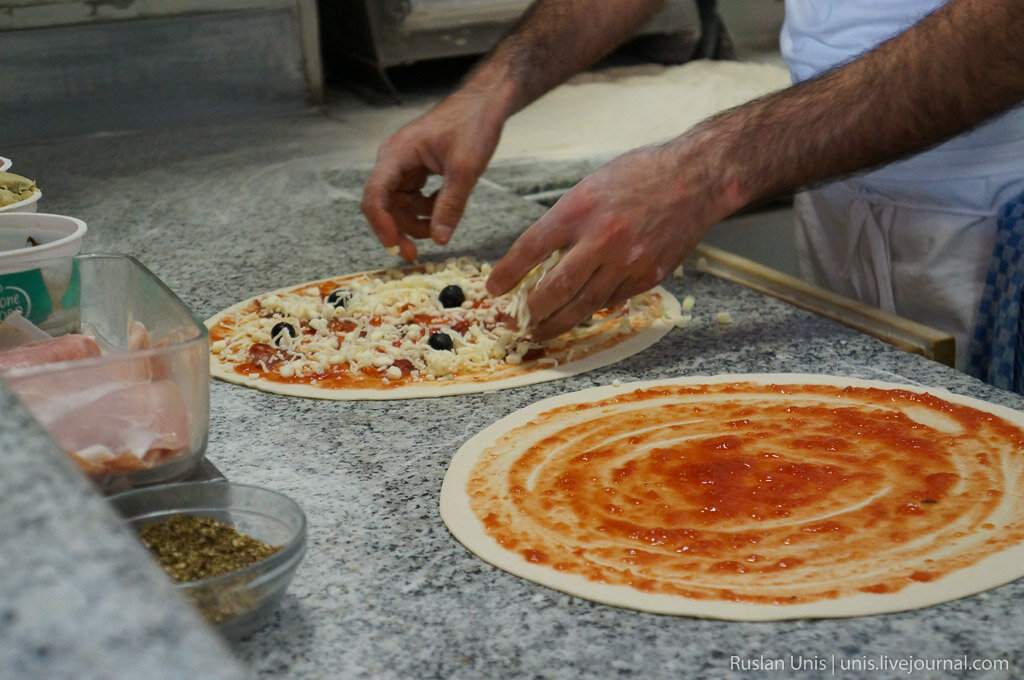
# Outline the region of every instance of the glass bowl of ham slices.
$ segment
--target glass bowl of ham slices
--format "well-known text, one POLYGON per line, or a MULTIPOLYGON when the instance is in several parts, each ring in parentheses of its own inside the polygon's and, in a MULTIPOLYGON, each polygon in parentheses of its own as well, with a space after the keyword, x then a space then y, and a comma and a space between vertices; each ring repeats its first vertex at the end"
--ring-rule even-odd
POLYGON ((170 289, 133 257, 122 255, 92 254, 68 258, 79 284, 75 296, 62 302, 66 315, 59 332, 42 330, 18 310, 8 311, 0 323, 0 379, 15 393, 56 442, 105 494, 147 484, 176 480, 187 476, 202 460, 206 447, 209 417, 208 336, 205 327, 170 289))

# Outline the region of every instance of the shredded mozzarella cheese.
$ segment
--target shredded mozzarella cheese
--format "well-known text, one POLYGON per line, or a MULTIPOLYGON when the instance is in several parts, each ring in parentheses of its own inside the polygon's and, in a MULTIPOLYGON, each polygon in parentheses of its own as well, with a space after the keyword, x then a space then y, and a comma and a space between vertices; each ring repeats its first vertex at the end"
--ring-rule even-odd
POLYGON ((525 331, 529 326, 531 318, 527 300, 528 295, 561 259, 563 251, 555 251, 543 262, 533 268, 508 294, 512 316, 516 319, 519 329, 525 331))
POLYGON ((483 286, 491 266, 480 265, 468 258, 457 258, 442 264, 429 263, 421 272, 390 271, 356 277, 343 283, 351 294, 343 305, 336 307, 326 302, 317 286, 286 293, 269 294, 259 299, 259 317, 235 322, 237 335, 216 342, 211 348, 223 358, 243 359, 245 352, 228 352, 228 348, 262 343, 277 348, 288 359, 277 368, 283 378, 320 374, 332 366, 346 366, 350 371, 373 367, 382 371, 386 379, 399 380, 403 370, 394 364, 402 359, 413 367, 409 376, 415 380, 434 379, 465 370, 476 370, 504 363, 512 346, 522 355, 539 345, 519 336, 499 323, 499 315, 508 313, 508 299, 490 299, 483 286), (440 290, 449 285, 459 285, 466 297, 459 307, 445 309, 439 299, 440 290), (436 350, 429 345, 430 332, 445 332, 453 341, 453 350, 436 350), (304 330, 295 338, 284 332, 275 340, 270 330, 282 320, 304 330), (343 333, 332 330, 331 323, 347 323, 354 328, 343 333))

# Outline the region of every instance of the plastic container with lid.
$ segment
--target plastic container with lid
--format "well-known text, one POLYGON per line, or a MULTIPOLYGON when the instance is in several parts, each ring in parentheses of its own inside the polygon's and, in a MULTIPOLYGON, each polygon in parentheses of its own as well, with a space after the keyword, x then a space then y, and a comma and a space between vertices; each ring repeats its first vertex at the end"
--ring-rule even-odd
POLYGON ((38 213, 9 213, 0 213, 0 321, 16 310, 36 325, 53 334, 67 332, 69 326, 75 323, 71 315, 77 304, 79 291, 77 265, 72 257, 81 252, 87 226, 82 220, 68 216, 38 213))
POLYGON ((38 204, 42 197, 42 193, 39 189, 35 189, 32 195, 28 198, 12 203, 6 205, 0 206, 0 214, 5 213, 33 213, 38 211, 38 204))
MULTIPOLYGON (((32 194, 15 202, 4 203, 0 201, 0 213, 5 212, 37 212, 39 202, 42 196, 42 192, 32 182, 32 194)), ((18 178, 18 186, 23 185, 31 180, 7 171, 14 165, 10 159, 0 156, 0 173, 6 173, 0 186, 9 186, 7 182, 14 178, 18 178)), ((23 194, 23 189, 18 191, 19 195, 23 194)), ((9 202, 10 198, 3 198, 9 202)))

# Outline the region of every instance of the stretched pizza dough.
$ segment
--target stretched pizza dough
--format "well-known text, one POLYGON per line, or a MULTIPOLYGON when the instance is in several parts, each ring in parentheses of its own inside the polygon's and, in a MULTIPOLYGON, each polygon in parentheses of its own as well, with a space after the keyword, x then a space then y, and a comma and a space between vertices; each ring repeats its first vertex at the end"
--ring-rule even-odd
MULTIPOLYGON (((936 389, 821 375, 762 374, 686 378, 593 388, 547 399, 504 417, 466 442, 452 459, 440 493, 440 515, 452 534, 469 550, 492 565, 533 582, 591 601, 655 613, 747 621, 856 616, 910 610, 962 598, 1024 577, 1024 450, 1021 446, 1024 413, 936 389), (844 459, 851 469, 837 472, 843 463, 817 461, 804 475, 805 481, 822 472, 846 475, 844 482, 822 492, 814 485, 790 514, 771 515, 771 503, 756 509, 757 521, 735 512, 719 530, 752 543, 749 552, 769 561, 781 558, 766 546, 782 524, 791 523, 793 537, 809 529, 824 531, 853 517, 871 517, 870 508, 885 506, 886 495, 899 493, 900 483, 887 473, 926 458, 930 443, 954 440, 961 425, 949 414, 964 406, 965 421, 998 428, 1008 438, 984 467, 978 467, 990 442, 980 442, 978 459, 950 456, 961 476, 979 478, 984 492, 962 487, 937 473, 927 477, 934 491, 893 499, 898 512, 930 512, 950 506, 963 494, 960 515, 942 519, 934 535, 913 535, 912 526, 903 544, 854 526, 849 538, 856 552, 866 546, 876 554, 836 554, 833 566, 853 583, 889 583, 885 588, 844 591, 842 584, 829 584, 833 574, 827 563, 801 571, 797 562, 792 593, 815 592, 815 578, 836 591, 835 596, 772 600, 773 592, 758 592, 758 583, 786 583, 772 575, 751 575, 741 590, 743 575, 729 570, 717 575, 705 569, 680 578, 672 587, 696 596, 659 592, 644 582, 643 560, 626 570, 644 590, 616 582, 621 569, 601 563, 601 541, 576 543, 573 533, 583 536, 605 535, 618 515, 602 510, 588 527, 560 504, 559 487, 566 488, 574 466, 559 467, 563 458, 620 455, 607 474, 621 475, 632 466, 642 469, 646 459, 700 437, 728 437, 729 425, 702 430, 694 418, 659 420, 660 409, 678 409, 681 398, 671 390, 708 385, 713 396, 705 397, 713 415, 716 402, 735 408, 745 397, 715 392, 734 383, 762 386, 829 386, 897 391, 900 408, 889 414, 869 397, 864 413, 908 425, 913 436, 900 442, 912 448, 915 437, 923 452, 915 455, 892 454, 890 462, 866 461, 857 469, 857 450, 844 459), (637 426, 619 434, 630 445, 602 444, 596 430, 620 417, 637 426), (618 404, 634 395, 655 394, 664 387, 670 391, 664 399, 639 399, 630 416, 618 404), (536 558, 557 550, 562 542, 570 564, 536 558), (532 502, 556 508, 521 519, 532 502), (491 496, 526 500, 488 506, 491 496), (573 571, 610 576, 603 584, 573 571), (557 469, 564 479, 545 479, 545 468, 557 469), (725 595, 727 580, 742 597, 725 595), (584 555, 579 568, 573 567, 571 554, 584 555), (573 436, 588 445, 573 449, 573 436), (533 457, 536 467, 517 467, 533 457), (511 531, 522 524, 527 537, 511 531), (971 508, 985 505, 984 516, 971 508), (763 545, 753 540, 762 531, 763 545), (827 507, 832 498, 840 507, 827 507)), ((666 519, 655 526, 633 526, 640 555, 685 534, 686 521, 675 527, 666 519)), ((578 478, 596 480, 565 493, 570 503, 580 504, 610 478, 590 469, 578 478)), ((774 389, 781 404, 807 405, 798 388, 774 389)), ((801 466, 801 457, 792 451, 774 451, 786 465, 801 466)), ((743 419, 756 425, 764 409, 752 408, 743 419)), ((889 521, 878 511, 879 523, 895 532, 902 520, 889 521)), ((861 405, 855 393, 846 415, 855 417, 861 405)), ((762 433, 786 428, 781 422, 768 424, 762 433)), ((914 489, 920 481, 912 473, 903 480, 914 489)), ((757 500, 757 490, 747 489, 743 501, 757 500)), ((824 442, 832 428, 826 421, 819 437, 824 442)), ((622 494, 614 501, 628 513, 622 494)), ((722 460, 731 455, 723 443, 722 460)))

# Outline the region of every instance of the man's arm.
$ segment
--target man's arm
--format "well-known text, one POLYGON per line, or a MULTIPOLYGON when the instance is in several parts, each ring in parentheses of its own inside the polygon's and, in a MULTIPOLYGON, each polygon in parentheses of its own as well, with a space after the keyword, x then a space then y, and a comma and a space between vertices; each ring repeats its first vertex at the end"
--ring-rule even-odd
POLYGON ((447 243, 463 214, 468 197, 495 150, 507 118, 567 78, 586 67, 625 40, 662 4, 663 0, 541 0, 533 4, 512 32, 469 74, 458 90, 424 115, 398 131, 380 146, 376 165, 365 186, 362 209, 383 246, 398 246, 404 259, 413 260, 417 254, 412 238, 432 238, 439 243, 447 243), (435 195, 424 196, 421 191, 428 177, 435 174, 443 177, 442 187, 435 195))
POLYGON ((539 340, 566 331, 600 307, 615 304, 658 283, 686 256, 714 223, 753 201, 868 168, 923 150, 970 128, 1024 100, 1024 3, 1019 0, 954 0, 898 36, 853 61, 822 76, 718 115, 662 146, 629 152, 583 180, 522 236, 492 271, 488 289, 495 294, 504 293, 553 250, 566 249, 567 254, 528 297, 533 318, 540 320, 533 333, 539 340))
POLYGON ((666 0, 635 0, 631 2, 618 0, 543 0, 534 3, 517 23, 511 32, 469 76, 463 89, 481 89, 489 92, 504 91, 503 112, 506 119, 539 97, 604 56, 628 39, 666 0))
POLYGON ((732 174, 745 202, 880 165, 929 148, 973 127, 1024 100, 1024 4, 1018 0, 953 0, 910 29, 850 63, 818 78, 756 101, 747 108, 725 113, 710 123, 708 131, 721 147, 722 171, 732 174))

